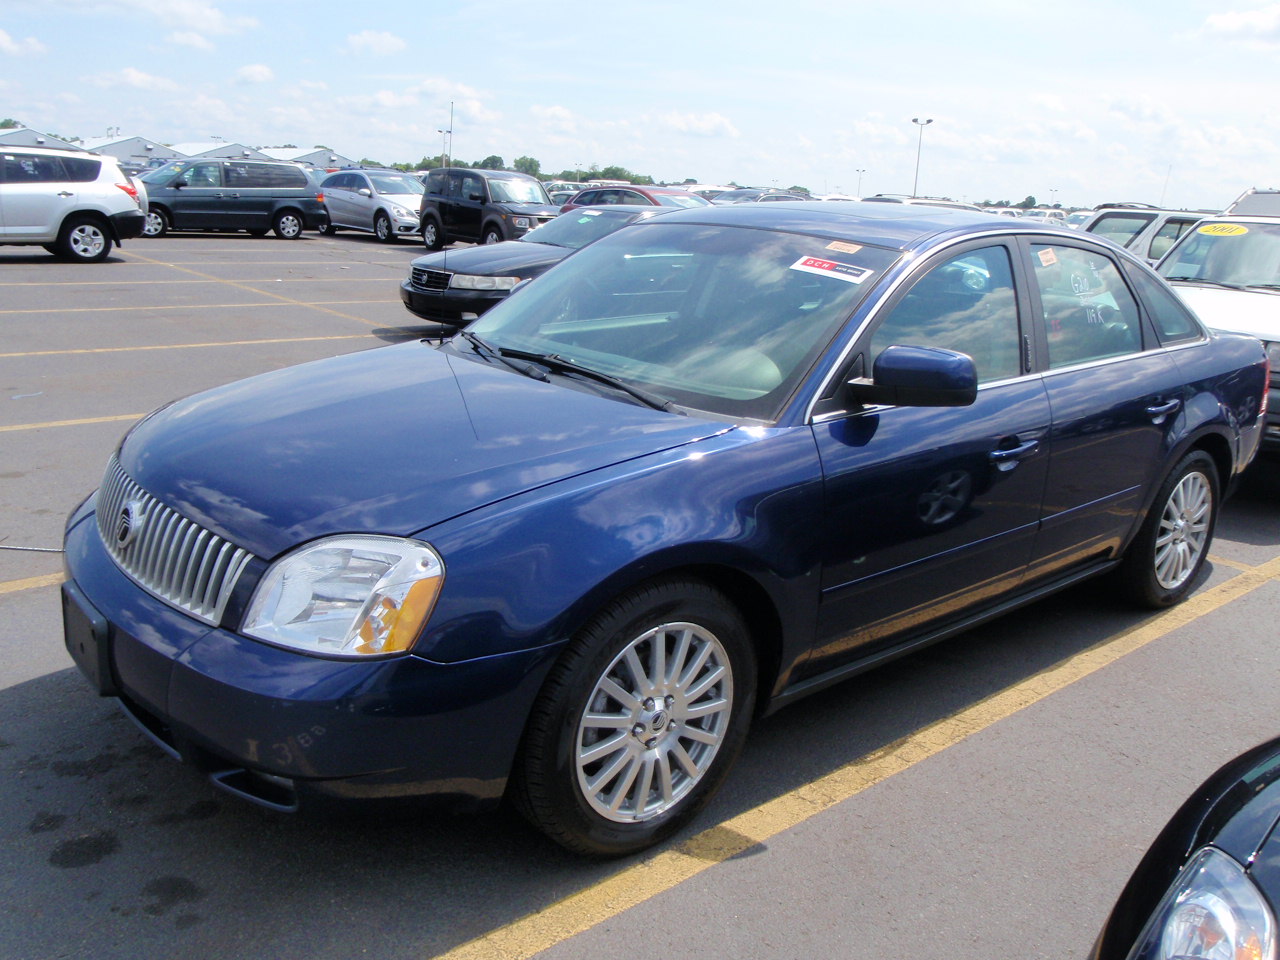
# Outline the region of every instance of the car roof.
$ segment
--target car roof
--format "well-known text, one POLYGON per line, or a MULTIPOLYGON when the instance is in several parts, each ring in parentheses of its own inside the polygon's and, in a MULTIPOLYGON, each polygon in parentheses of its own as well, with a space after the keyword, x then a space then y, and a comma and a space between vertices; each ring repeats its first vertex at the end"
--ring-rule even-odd
MULTIPOLYGON (((808 234, 830 239, 873 244, 899 250, 909 249, 924 239, 941 234, 1013 234, 1033 232, 1075 241, 1082 239, 1077 231, 1058 224, 1041 223, 1022 218, 998 218, 984 212, 910 204, 851 202, 837 204, 821 201, 799 201, 780 204, 713 205, 674 210, 663 216, 663 222, 745 227, 808 234)), ((1084 238, 1098 243, 1098 237, 1084 238)), ((1103 244, 1118 250, 1114 244, 1103 244)))
POLYGON ((448 167, 446 168, 437 168, 427 171, 428 174, 442 172, 457 171, 476 174, 486 179, 527 179, 539 182, 536 177, 517 171, 496 170, 476 168, 458 167, 448 167))

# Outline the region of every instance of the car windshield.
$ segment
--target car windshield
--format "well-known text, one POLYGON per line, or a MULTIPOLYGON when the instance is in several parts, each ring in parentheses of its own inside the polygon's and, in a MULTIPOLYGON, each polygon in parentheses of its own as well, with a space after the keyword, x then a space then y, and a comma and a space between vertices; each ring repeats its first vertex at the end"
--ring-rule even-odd
POLYGON ((175 175, 179 173, 189 165, 192 161, 179 160, 170 161, 140 177, 143 182, 151 184, 165 184, 175 175))
POLYGON ((530 242, 554 245, 576 250, 615 231, 635 218, 636 214, 623 215, 596 208, 585 207, 563 214, 519 238, 520 242, 530 242))
POLYGON ((490 179, 489 186, 492 198, 494 202, 548 204, 549 200, 541 183, 537 181, 520 179, 516 180, 490 179))
POLYGON ((801 235, 707 225, 646 222, 621 230, 584 249, 477 320, 470 328, 495 346, 562 358, 614 377, 680 405, 737 420, 773 421, 808 370, 879 276, 899 256, 895 251, 801 235))
POLYGON ((1280 288, 1280 224, 1219 222, 1202 222, 1190 232, 1159 265, 1158 272, 1168 279, 1193 280, 1236 286, 1280 288))
POLYGON ((673 194, 655 193, 651 195, 659 205, 686 208, 705 206, 711 205, 710 201, 693 194, 673 194))
POLYGON ((420 181, 410 176, 400 176, 376 174, 370 174, 369 179, 378 194, 397 195, 422 195, 425 191, 425 187, 420 181))

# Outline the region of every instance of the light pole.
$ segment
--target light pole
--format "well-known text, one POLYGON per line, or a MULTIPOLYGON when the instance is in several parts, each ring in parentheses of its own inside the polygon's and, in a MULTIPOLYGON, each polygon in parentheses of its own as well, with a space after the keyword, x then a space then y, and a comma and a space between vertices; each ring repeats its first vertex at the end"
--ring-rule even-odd
POLYGON ((1056 199, 1057 188, 1050 188, 1051 200, 1050 206, 1054 208, 1057 206, 1056 199))
POLYGON ((924 127, 932 123, 933 119, 929 119, 921 120, 917 118, 912 118, 913 124, 919 125, 919 132, 915 176, 913 183, 912 198, 916 197, 918 190, 918 179, 924 127))
POLYGON ((855 193, 861 199, 861 188, 862 176, 867 170, 859 168, 854 171, 858 174, 857 187, 855 193))
POLYGON ((452 136, 452 130, 454 115, 454 102, 450 101, 450 115, 448 127, 443 129, 436 129, 442 136, 442 149, 441 164, 444 168, 449 166, 449 158, 451 154, 452 136))

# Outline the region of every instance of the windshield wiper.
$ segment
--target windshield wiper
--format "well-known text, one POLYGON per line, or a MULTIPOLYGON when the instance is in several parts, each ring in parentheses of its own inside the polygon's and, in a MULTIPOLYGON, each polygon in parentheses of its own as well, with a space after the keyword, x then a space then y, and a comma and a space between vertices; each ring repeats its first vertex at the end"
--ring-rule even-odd
POLYGON ((632 385, 614 376, 581 365, 557 354, 548 354, 505 348, 498 348, 504 356, 525 359, 562 373, 572 374, 605 384, 625 393, 652 408, 682 415, 688 414, 672 401, 632 385))
POLYGON ((1179 281, 1196 283, 1236 290, 1242 290, 1246 289, 1246 285, 1223 282, 1202 277, 1188 276, 1172 276, 1164 278, 1169 281, 1179 281))
POLYGON ((504 351, 473 332, 464 329, 459 332, 472 346, 476 353, 487 358, 496 360, 529 377, 545 382, 550 380, 545 370, 533 364, 521 362, 504 355, 504 351))

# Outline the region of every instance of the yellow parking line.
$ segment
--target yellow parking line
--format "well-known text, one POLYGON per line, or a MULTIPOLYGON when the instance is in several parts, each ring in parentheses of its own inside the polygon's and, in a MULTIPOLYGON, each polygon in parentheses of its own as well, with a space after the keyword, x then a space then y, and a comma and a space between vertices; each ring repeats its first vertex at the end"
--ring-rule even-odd
POLYGON ((4 353, 0 353, 0 359, 62 355, 91 354, 217 347, 262 345, 286 343, 295 343, 360 339, 368 339, 368 334, 284 338, 276 338, 253 340, 175 344, 143 345, 124 347, 82 348, 4 353))
POLYGON ((62 573, 48 575, 4 582, 0 582, 0 595, 36 588, 60 584, 64 578, 62 573))
MULTIPOLYGON (((402 302, 397 298, 318 301, 302 301, 255 290, 263 296, 271 297, 273 301, 217 304, 199 304, 139 306, 56 308, 26 309, 12 309, 0 311, 0 315, 8 314, 23 315, 51 314, 68 315, 88 313, 137 313, 163 311, 175 312, 183 310, 232 309, 296 306, 320 308, 337 305, 366 305, 396 303, 402 302)), ((358 320, 363 323, 375 325, 372 321, 327 309, 322 311, 347 319, 358 320)))
POLYGON ((594 885, 532 914, 441 954, 437 960, 525 960, 662 893, 728 859, 754 847, 982 731, 1280 576, 1280 557, 1237 576, 1006 689, 810 783, 701 832, 673 848, 649 856, 594 885))
POLYGON ((0 432, 10 432, 59 427, 87 425, 122 421, 135 421, 141 418, 145 414, 127 414, 103 417, 78 419, 0 426, 0 432))

